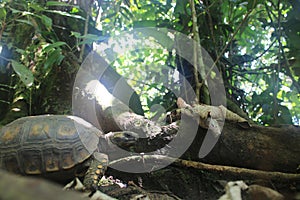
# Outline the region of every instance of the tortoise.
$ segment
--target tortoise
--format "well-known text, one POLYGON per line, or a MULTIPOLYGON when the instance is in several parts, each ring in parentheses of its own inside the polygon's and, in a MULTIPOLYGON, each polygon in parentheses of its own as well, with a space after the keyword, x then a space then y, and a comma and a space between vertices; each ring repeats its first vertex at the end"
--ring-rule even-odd
POLYGON ((110 142, 118 141, 123 144, 130 145, 130 143, 136 141, 136 134, 129 132, 119 132, 104 134, 99 130, 84 120, 76 116, 58 115, 39 115, 20 118, 3 127, 0 131, 0 167, 14 173, 25 175, 38 175, 56 181, 65 183, 75 178, 75 176, 84 177, 84 185, 89 189, 93 189, 96 185, 103 174, 106 168, 108 161, 108 157, 103 151, 108 149, 112 146, 110 142))

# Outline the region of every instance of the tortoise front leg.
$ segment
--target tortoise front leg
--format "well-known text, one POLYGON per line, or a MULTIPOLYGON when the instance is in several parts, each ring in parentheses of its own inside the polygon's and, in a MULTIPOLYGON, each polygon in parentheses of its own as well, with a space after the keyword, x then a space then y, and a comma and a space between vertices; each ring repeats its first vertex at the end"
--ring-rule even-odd
POLYGON ((108 162, 108 156, 105 154, 97 152, 95 152, 93 153, 93 157, 92 159, 89 167, 84 178, 83 184, 88 190, 95 191, 98 189, 98 184, 104 173, 107 168, 108 162))

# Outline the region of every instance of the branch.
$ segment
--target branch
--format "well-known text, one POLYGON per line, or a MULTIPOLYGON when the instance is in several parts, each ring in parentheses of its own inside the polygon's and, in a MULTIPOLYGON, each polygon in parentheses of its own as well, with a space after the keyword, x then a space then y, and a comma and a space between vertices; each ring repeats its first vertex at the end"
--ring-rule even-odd
MULTIPOLYGON (((88 0, 86 3, 87 6, 86 7, 87 11, 86 9, 86 17, 84 31, 84 35, 85 37, 88 33, 88 30, 89 22, 91 11, 91 7, 92 1, 88 0)), ((79 62, 82 63, 83 58, 85 49, 85 45, 87 44, 83 43, 81 49, 79 58, 79 62)))
POLYGON ((200 38, 198 30, 199 30, 197 24, 197 14, 195 9, 194 0, 190 0, 190 6, 192 14, 192 18, 193 28, 192 26, 193 37, 196 43, 197 44, 193 43, 193 54, 194 52, 193 59, 194 72, 195 84, 196 88, 195 89, 197 99, 200 100, 200 93, 201 83, 199 82, 198 73, 198 65, 199 63, 200 71, 200 75, 204 82, 204 80, 206 76, 205 73, 203 62, 202 65, 200 63, 202 59, 200 55, 200 57, 198 61, 198 50, 200 53, 201 56, 202 55, 200 50, 198 46, 200 43, 200 38))
MULTIPOLYGON (((199 170, 202 170, 214 173, 219 173, 236 176, 241 177, 248 177, 252 179, 265 179, 273 181, 277 181, 279 180, 284 182, 287 181, 300 181, 300 174, 287 173, 277 172, 268 172, 260 170, 256 170, 229 166, 207 164, 200 162, 178 159, 166 156, 160 155, 143 155, 139 156, 132 156, 115 160, 108 164, 113 167, 119 165, 126 164, 130 162, 136 162, 138 166, 139 164, 147 167, 147 164, 155 162, 157 165, 165 163, 173 163, 173 165, 183 167, 191 168, 199 170)), ((153 169, 160 166, 153 166, 152 165, 153 169)))

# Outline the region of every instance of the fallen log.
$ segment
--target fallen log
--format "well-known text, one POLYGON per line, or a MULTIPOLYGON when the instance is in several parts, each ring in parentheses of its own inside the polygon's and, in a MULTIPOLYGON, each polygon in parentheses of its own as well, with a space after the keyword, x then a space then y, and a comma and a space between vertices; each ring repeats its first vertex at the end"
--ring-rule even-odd
MULTIPOLYGON (((299 146, 300 142, 300 127, 289 125, 278 127, 265 127, 253 125, 252 127, 245 129, 240 127, 237 123, 226 122, 221 135, 218 141, 210 153, 205 158, 201 159, 202 162, 206 162, 212 164, 219 164, 269 171, 275 171, 296 173, 300 163, 300 150, 299 146)), ((206 132, 202 129, 198 131, 200 135, 206 132)), ((199 146, 196 144, 200 141, 196 141, 194 145, 199 146)), ((201 142, 201 136, 200 139, 198 138, 201 142)))
MULTIPOLYGON (((163 126, 131 111, 125 104, 117 99, 109 93, 101 83, 98 83, 97 90, 100 95, 95 95, 91 99, 89 94, 80 98, 86 98, 88 102, 83 105, 89 105, 90 109, 85 106, 83 110, 93 111, 95 115, 88 118, 86 113, 79 115, 88 121, 92 121, 92 123, 105 132, 123 130, 136 132, 141 136, 140 143, 136 145, 136 152, 148 152, 154 149, 164 149, 164 151, 156 151, 157 154, 164 155, 168 155, 168 149, 173 147, 167 145, 171 141, 177 138, 177 144, 190 144, 186 140, 193 140, 188 151, 185 153, 184 158, 190 158, 212 164, 226 165, 254 169, 270 171, 290 172, 295 173, 300 163, 300 128, 292 125, 283 125, 279 127, 265 127, 251 124, 246 126, 241 120, 231 120, 226 118, 225 124, 223 128, 217 136, 218 141, 206 157, 199 159, 199 151, 205 137, 208 133, 206 128, 210 128, 212 120, 210 121, 202 117, 205 126, 199 127, 196 137, 192 138, 188 135, 195 123, 199 123, 197 117, 197 113, 186 117, 190 117, 189 123, 179 123, 163 126), (178 128, 182 128, 185 135, 179 135, 183 132, 177 133, 178 128)), ((210 111, 206 111, 207 115, 217 116, 220 114, 214 114, 210 111)), ((210 136, 210 138, 215 140, 216 134, 210 136)), ((88 94, 84 87, 82 94, 88 94)), ((196 108, 196 113, 200 110, 196 108)), ((215 123, 218 119, 213 119, 215 123)))

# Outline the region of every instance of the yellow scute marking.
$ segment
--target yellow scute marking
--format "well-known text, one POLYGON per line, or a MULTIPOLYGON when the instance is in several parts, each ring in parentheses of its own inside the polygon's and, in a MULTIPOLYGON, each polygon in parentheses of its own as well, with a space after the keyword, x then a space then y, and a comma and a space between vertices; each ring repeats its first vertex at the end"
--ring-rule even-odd
POLYGON ((18 127, 14 129, 9 129, 5 131, 1 138, 2 141, 9 142, 11 141, 16 137, 20 130, 20 127, 18 127))
POLYGON ((75 164, 75 163, 71 155, 64 155, 63 164, 62 168, 64 169, 68 169, 74 166, 75 164))
POLYGON ((49 125, 46 123, 39 123, 41 124, 36 124, 31 127, 30 135, 33 136, 44 134, 48 134, 50 129, 49 125))
POLYGON ((31 175, 35 175, 43 173, 38 169, 37 168, 35 169, 26 168, 25 171, 26 174, 31 175))
POLYGON ((46 171, 52 172, 53 171, 58 171, 59 169, 59 164, 57 158, 56 158, 52 155, 48 155, 50 156, 45 156, 46 164, 46 171))
POLYGON ((73 126, 63 126, 59 127, 59 129, 58 134, 63 136, 67 136, 72 135, 75 133, 76 133, 76 128, 73 126))

